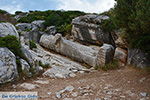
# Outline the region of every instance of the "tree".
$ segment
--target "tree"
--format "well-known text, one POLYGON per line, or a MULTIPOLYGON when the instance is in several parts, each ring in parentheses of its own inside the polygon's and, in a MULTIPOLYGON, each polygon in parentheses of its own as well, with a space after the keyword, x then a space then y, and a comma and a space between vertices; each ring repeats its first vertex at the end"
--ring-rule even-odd
POLYGON ((150 38, 150 27, 149 29, 150 23, 150 1, 148 0, 116 0, 117 4, 115 6, 115 11, 114 9, 115 17, 115 21, 118 27, 125 29, 126 33, 127 41, 128 42, 130 47, 133 48, 138 48, 147 52, 150 52, 150 46, 149 48, 150 38))

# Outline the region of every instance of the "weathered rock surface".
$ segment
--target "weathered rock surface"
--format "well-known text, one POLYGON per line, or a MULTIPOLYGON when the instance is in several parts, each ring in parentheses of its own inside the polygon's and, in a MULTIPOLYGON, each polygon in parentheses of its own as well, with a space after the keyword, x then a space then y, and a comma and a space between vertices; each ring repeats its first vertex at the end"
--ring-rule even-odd
POLYGON ((28 23, 19 23, 15 25, 17 27, 18 31, 25 31, 33 29, 32 28, 32 24, 28 23))
POLYGON ((47 27, 46 32, 47 33, 51 35, 55 35, 56 33, 56 27, 54 26, 49 26, 51 27, 47 27))
POLYGON ((113 39, 110 33, 104 33, 100 27, 101 26, 99 26, 102 20, 105 20, 110 18, 107 16, 91 15, 84 15, 86 16, 81 16, 74 19, 73 19, 72 23, 73 25, 72 32, 75 38, 75 39, 85 42, 95 44, 100 44, 105 43, 113 45, 115 48, 115 44, 113 39))
POLYGON ((21 59, 20 58, 20 63, 22 68, 20 69, 22 69, 22 73, 27 76, 30 77, 32 76, 32 73, 30 71, 30 66, 25 60, 21 59))
POLYGON ((34 55, 37 55, 33 58, 37 61, 39 61, 44 65, 50 65, 48 66, 52 68, 50 68, 42 74, 44 75, 42 76, 45 76, 53 78, 62 78, 75 77, 75 73, 79 72, 80 71, 85 71, 85 72, 87 71, 85 67, 76 62, 72 61, 69 59, 65 57, 63 57, 59 55, 51 53, 43 49, 41 46, 37 45, 37 49, 36 52, 33 52, 34 55))
POLYGON ((141 68, 148 67, 150 67, 150 56, 146 53, 145 53, 138 49, 128 49, 128 60, 127 61, 129 65, 133 65, 141 68))
POLYGON ((35 21, 34 21, 31 23, 33 27, 33 30, 39 28, 43 28, 45 26, 42 24, 46 21, 42 20, 37 20, 35 21))
POLYGON ((104 44, 100 49, 97 55, 96 61, 96 65, 99 66, 104 66, 106 64, 111 63, 109 62, 113 61, 114 55, 115 50, 113 46, 108 44, 104 44))
POLYGON ((15 56, 9 49, 5 48, 0 48, 0 84, 3 83, 9 82, 13 80, 15 80, 16 77, 18 77, 17 65, 16 64, 16 57, 15 56))
POLYGON ((25 89, 28 90, 32 90, 39 87, 39 85, 35 84, 28 83, 24 83, 20 85, 20 87, 25 89))
POLYGON ((95 67, 98 63, 98 65, 101 64, 103 65, 110 62, 113 58, 114 50, 113 46, 106 44, 104 46, 95 48, 86 46, 85 45, 81 45, 81 44, 70 41, 63 38, 60 34, 56 34, 55 36, 46 34, 42 35, 42 36, 40 40, 40 44, 44 47, 48 49, 52 50, 56 52, 71 58, 79 62, 85 63, 89 65, 95 67), (102 61, 99 60, 104 60, 102 61), (100 51, 102 52, 99 52, 100 51))
POLYGON ((115 53, 114 58, 120 61, 125 64, 126 64, 127 60, 127 51, 118 47, 117 47, 115 51, 115 53))
POLYGON ((24 37, 24 40, 25 38, 27 45, 29 41, 33 41, 37 43, 39 43, 40 37, 45 33, 38 30, 39 29, 35 29, 33 30, 32 30, 28 32, 27 31, 24 35, 23 33, 24 37))
POLYGON ((0 37, 4 37, 8 35, 13 35, 17 37, 18 39, 19 37, 19 35, 16 29, 12 24, 8 23, 0 23, 0 37))
POLYGON ((35 66, 36 60, 35 59, 36 55, 33 53, 32 52, 29 48, 28 46, 24 45, 23 44, 21 49, 23 53, 27 59, 30 65, 35 66))

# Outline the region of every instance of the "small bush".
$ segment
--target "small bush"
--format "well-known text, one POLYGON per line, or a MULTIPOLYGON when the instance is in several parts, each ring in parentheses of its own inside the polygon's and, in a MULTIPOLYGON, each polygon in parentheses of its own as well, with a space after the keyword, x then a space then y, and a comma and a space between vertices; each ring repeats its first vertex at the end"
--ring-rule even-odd
POLYGON ((4 10, 1 10, 0 8, 0 14, 7 14, 8 12, 4 10))
POLYGON ((23 58, 24 56, 21 50, 21 45, 19 40, 14 36, 9 35, 5 37, 0 37, 0 47, 6 47, 15 54, 15 55, 20 57, 23 58))
POLYGON ((33 41, 29 41, 29 45, 30 49, 37 48, 36 43, 33 41))
POLYGON ((43 64, 40 60, 39 62, 39 66, 40 66, 44 68, 49 68, 51 66, 48 64, 43 64))
POLYGON ((119 66, 119 61, 117 60, 113 60, 112 62, 103 66, 97 66, 96 65, 95 70, 100 70, 101 69, 105 71, 117 69, 119 66))

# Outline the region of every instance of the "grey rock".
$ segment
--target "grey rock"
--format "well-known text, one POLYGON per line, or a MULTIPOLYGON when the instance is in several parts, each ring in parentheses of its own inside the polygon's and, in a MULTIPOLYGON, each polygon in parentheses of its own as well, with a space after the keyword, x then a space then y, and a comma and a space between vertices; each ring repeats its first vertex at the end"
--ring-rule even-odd
POLYGON ((33 41, 37 43, 39 43, 39 41, 41 37, 41 36, 45 33, 38 30, 39 29, 36 29, 32 30, 28 32, 27 31, 24 35, 24 40, 25 38, 27 45, 29 41, 33 41), (28 41, 27 42, 27 40, 28 40, 28 41))
POLYGON ((71 92, 72 91, 75 89, 74 87, 70 85, 69 87, 68 85, 65 89, 65 91, 71 92))
POLYGON ((71 58, 79 62, 85 63, 89 65, 94 67, 95 66, 97 65, 95 64, 105 64, 110 62, 111 61, 112 61, 114 54, 114 50, 113 46, 107 44, 103 44, 105 45, 101 47, 96 47, 99 49, 93 49, 93 47, 90 47, 76 43, 65 39, 59 34, 54 35, 56 36, 45 34, 43 35, 42 36, 40 40, 40 44, 44 47, 48 49, 52 50, 56 52, 71 58), (101 60, 104 60, 100 62, 101 59, 99 58, 105 58, 101 60), (101 63, 98 63, 99 62, 101 63))
POLYGON ((35 29, 40 28, 44 28, 44 24, 42 24, 46 21, 42 20, 37 20, 35 21, 34 21, 31 23, 33 27, 32 29, 34 30, 35 29))
POLYGON ((62 94, 65 92, 71 92, 75 89, 74 88, 73 86, 69 86, 65 87, 65 89, 61 90, 58 92, 56 92, 56 97, 60 99, 61 97, 62 99, 62 94))
POLYGON ((123 49, 117 47, 115 51, 115 53, 114 58, 120 61, 121 62, 126 64, 127 60, 127 51, 123 49))
POLYGON ((146 79, 146 77, 144 77, 140 79, 139 82, 141 83, 145 81, 146 79))
POLYGON ((97 66, 103 67, 104 65, 109 63, 113 61, 115 49, 112 45, 106 44, 104 44, 100 49, 97 55, 97 60, 96 58, 97 66))
POLYGON ((28 83, 24 83, 20 85, 20 87, 26 89, 27 90, 31 90, 35 89, 39 87, 39 85, 35 84, 28 83))
POLYGON ((54 26, 49 26, 51 27, 47 27, 46 32, 47 34, 54 35, 56 34, 56 27, 54 26))
POLYGON ((53 93, 51 92, 46 93, 49 95, 50 95, 53 93))
POLYGON ((34 83, 43 84, 49 84, 49 81, 47 80, 37 80, 33 82, 36 82, 34 83))
POLYGON ((32 53, 28 46, 24 45, 23 44, 21 49, 23 53, 27 59, 30 65, 35 67, 35 62, 36 64, 35 59, 36 55, 32 53))
POLYGON ((96 98, 95 100, 102 100, 100 98, 96 98))
POLYGON ((143 97, 144 97, 148 96, 148 93, 144 92, 142 92, 139 94, 143 97))
POLYGON ((12 35, 17 37, 18 39, 19 37, 19 35, 15 27, 13 27, 15 26, 9 23, 0 23, 0 37, 4 37, 8 35, 12 35))
POLYGON ((84 15, 86 16, 81 16, 74 19, 73 19, 72 23, 73 25, 72 32, 75 38, 76 39, 80 41, 82 41, 88 43, 97 44, 99 45, 105 43, 113 45, 115 48, 115 43, 110 33, 106 32, 103 32, 103 31, 100 27, 99 25, 101 24, 102 20, 106 20, 110 18, 107 16, 91 15, 84 15))
POLYGON ((148 53, 145 53, 138 49, 128 49, 128 58, 127 62, 130 66, 131 65, 141 68, 150 67, 150 57, 148 53))
POLYGON ((29 77, 33 76, 32 75, 32 73, 30 71, 30 66, 25 60, 21 59, 20 60, 20 61, 22 69, 23 74, 29 77))
POLYGON ((78 92, 75 92, 71 94, 73 97, 77 97, 78 96, 78 92))
POLYGON ((17 30, 21 32, 22 31, 32 30, 32 24, 28 23, 19 23, 15 25, 17 28, 17 30))
POLYGON ((16 57, 15 56, 9 49, 5 48, 0 48, 0 84, 8 82, 15 80, 18 76, 18 74, 16 62, 16 57))
POLYGON ((71 98, 65 98, 62 100, 74 100, 71 98))

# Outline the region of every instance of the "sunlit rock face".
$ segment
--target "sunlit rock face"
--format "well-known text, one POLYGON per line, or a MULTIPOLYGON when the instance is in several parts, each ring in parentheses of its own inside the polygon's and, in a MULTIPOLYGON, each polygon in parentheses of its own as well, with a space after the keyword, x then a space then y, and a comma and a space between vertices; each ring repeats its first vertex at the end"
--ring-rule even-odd
POLYGON ((100 25, 103 19, 104 20, 109 19, 109 17, 107 16, 91 15, 84 15, 86 16, 81 16, 74 19, 73 18, 72 25, 73 23, 72 34, 74 35, 75 39, 80 41, 89 43, 93 44, 97 44, 99 45, 105 43, 113 45, 115 48, 115 44, 113 39, 110 33, 106 32, 102 32, 104 31, 100 28, 100 25))

